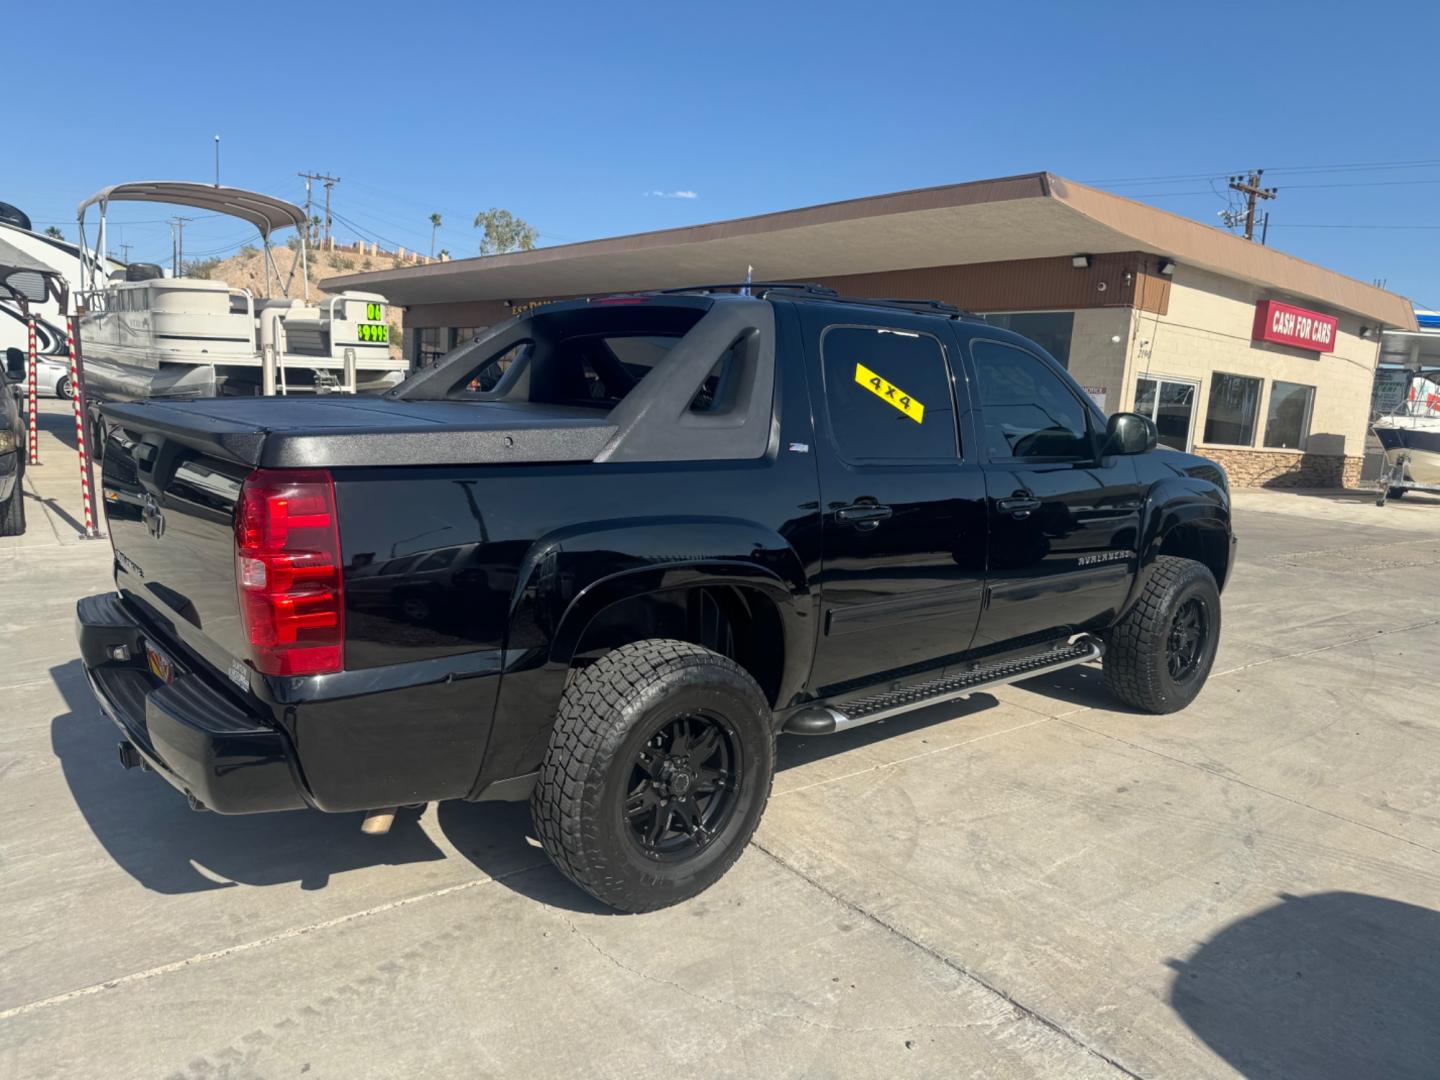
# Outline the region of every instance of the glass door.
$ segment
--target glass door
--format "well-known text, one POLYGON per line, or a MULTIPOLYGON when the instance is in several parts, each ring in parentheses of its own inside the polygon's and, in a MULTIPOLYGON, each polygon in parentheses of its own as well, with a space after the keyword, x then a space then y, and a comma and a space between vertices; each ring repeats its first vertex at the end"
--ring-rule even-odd
POLYGON ((1190 451, 1198 383, 1158 377, 1141 377, 1137 381, 1134 411, 1152 419, 1157 426, 1160 443, 1180 451, 1190 451))

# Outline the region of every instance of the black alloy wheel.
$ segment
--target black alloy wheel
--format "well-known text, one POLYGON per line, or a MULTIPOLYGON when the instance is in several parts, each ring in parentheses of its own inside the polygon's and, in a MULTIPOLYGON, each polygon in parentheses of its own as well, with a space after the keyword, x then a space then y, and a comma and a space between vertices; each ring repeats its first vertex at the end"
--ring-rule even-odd
POLYGON ((1187 706, 1201 692, 1214 662, 1222 625, 1220 595, 1214 576, 1203 563, 1169 554, 1157 557, 1134 604, 1105 634, 1104 683, 1112 695, 1120 701, 1142 711, 1157 714, 1172 713, 1187 706))
POLYGON ((743 748, 733 728, 724 718, 703 713, 686 713, 664 722, 635 754, 623 814, 633 840, 648 858, 682 860, 701 851, 726 827, 735 808, 743 766, 743 748))
POLYGON ((537 837, 559 870, 575 884, 611 907, 628 912, 650 911, 687 900, 715 883, 738 858, 752 836, 769 796, 775 765, 775 734, 770 703, 751 675, 732 660, 692 643, 650 638, 621 646, 574 672, 563 694, 530 804, 537 837))
POLYGON ((1180 605, 1173 616, 1167 643, 1167 668, 1172 679, 1178 684, 1186 682, 1195 675, 1208 640, 1209 628, 1209 616, 1204 602, 1199 596, 1191 596, 1180 605))

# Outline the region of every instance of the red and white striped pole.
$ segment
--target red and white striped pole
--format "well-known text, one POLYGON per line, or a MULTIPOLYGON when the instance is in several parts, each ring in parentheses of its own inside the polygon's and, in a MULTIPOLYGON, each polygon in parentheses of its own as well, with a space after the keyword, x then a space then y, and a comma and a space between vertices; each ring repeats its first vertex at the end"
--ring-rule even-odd
POLYGON ((38 398, 37 385, 38 372, 37 341, 35 319, 34 315, 27 315, 28 341, 28 371, 27 414, 29 446, 28 455, 28 464, 39 465, 37 407, 38 398))
POLYGON ((87 447, 87 404, 83 378, 83 353, 78 337, 78 318, 67 318, 67 335, 70 365, 70 375, 73 397, 77 452, 79 457, 84 516, 84 531, 81 537, 89 539, 101 537, 95 523, 93 492, 94 484, 92 463, 87 447))

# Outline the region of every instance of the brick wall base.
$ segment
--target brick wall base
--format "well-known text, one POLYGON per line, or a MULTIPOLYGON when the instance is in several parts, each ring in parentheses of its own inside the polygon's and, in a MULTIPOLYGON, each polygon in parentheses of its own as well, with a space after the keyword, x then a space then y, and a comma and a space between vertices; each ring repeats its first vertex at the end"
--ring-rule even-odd
POLYGON ((1314 454, 1298 452, 1262 452, 1201 447, 1196 449, 1196 453, 1214 460, 1225 468, 1234 487, 1322 488, 1359 487, 1363 457, 1314 454))

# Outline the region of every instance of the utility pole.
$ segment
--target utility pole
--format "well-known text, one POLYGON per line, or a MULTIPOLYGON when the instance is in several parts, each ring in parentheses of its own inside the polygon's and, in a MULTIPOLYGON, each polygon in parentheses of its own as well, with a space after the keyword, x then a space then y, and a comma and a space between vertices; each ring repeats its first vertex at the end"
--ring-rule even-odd
POLYGON ((341 178, 330 176, 326 174, 301 173, 297 175, 307 180, 307 222, 308 220, 310 181, 319 181, 323 183, 325 190, 325 210, 323 247, 328 247, 331 233, 331 192, 335 184, 340 182, 341 178))
POLYGON ((180 277, 184 261, 183 252, 183 229, 185 224, 193 219, 189 217, 177 216, 169 220, 172 234, 172 277, 180 277))
POLYGON ((1248 175, 1237 175, 1229 177, 1228 187, 1246 196, 1247 206, 1244 221, 1246 240, 1254 241, 1254 233, 1257 199, 1271 200, 1276 197, 1278 189, 1273 187, 1267 188, 1259 187, 1264 169, 1252 170, 1248 175))
POLYGON ((305 218, 304 233, 307 245, 311 244, 312 198, 312 178, 310 174, 300 173, 299 176, 305 180, 305 201, 304 210, 305 218))
POLYGON ((122 252, 122 262, 128 264, 130 260, 129 257, 129 252, 131 248, 132 244, 123 242, 118 245, 122 252))

